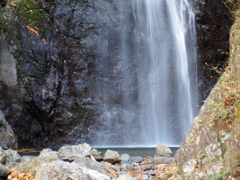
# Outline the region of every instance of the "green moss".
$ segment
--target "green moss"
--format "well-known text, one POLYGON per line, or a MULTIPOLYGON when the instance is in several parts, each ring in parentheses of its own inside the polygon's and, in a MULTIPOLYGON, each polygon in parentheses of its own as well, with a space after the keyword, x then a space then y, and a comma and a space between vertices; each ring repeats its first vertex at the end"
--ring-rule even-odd
POLYGON ((14 10, 17 12, 18 16, 24 19, 25 23, 30 26, 32 27, 43 28, 43 25, 44 19, 48 17, 48 13, 46 13, 42 7, 40 5, 38 1, 39 0, 22 0, 18 2, 16 2, 17 8, 14 10))

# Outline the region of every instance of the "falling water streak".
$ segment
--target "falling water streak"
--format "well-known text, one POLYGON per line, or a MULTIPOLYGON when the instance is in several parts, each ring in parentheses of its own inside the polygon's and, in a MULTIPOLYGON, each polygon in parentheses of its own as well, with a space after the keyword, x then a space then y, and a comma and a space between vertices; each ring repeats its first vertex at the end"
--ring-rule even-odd
MULTIPOLYGON (((142 104, 142 126, 141 130, 143 142, 150 145, 160 143, 171 144, 177 144, 181 142, 181 137, 177 141, 173 140, 178 134, 182 137, 187 130, 194 116, 194 110, 193 106, 196 102, 193 97, 196 97, 196 90, 191 89, 190 82, 194 88, 196 87, 195 80, 190 81, 189 74, 189 68, 188 64, 189 59, 187 51, 191 49, 191 47, 186 47, 186 42, 187 28, 190 28, 191 36, 194 45, 195 32, 193 16, 190 6, 186 0, 182 0, 178 1, 174 0, 133 0, 134 7, 133 7, 135 16, 145 37, 149 47, 149 56, 147 57, 150 68, 149 72, 144 71, 148 77, 145 81, 143 80, 144 75, 140 73, 139 76, 140 84, 139 89, 140 104, 142 104), (174 131, 173 119, 178 117, 177 121, 180 122, 177 128, 179 132, 175 134, 170 132, 174 131), (174 74, 171 74, 171 64, 175 66, 174 74), (171 106, 167 105, 169 100, 174 95, 171 106), (143 10, 145 6, 146 19, 142 21, 144 10, 143 10), (172 88, 171 80, 176 81, 172 88), (146 93, 146 84, 148 84, 148 89, 146 93), (171 63, 172 59, 176 61, 172 64, 171 63), (168 89, 170 88, 175 89, 174 91, 168 89), (172 93, 177 93, 177 95, 171 94, 172 93), (175 117, 172 113, 176 113, 175 117), (175 107, 170 107, 178 105, 175 107)), ((196 51, 192 48, 193 53, 191 58, 196 61, 196 51)))
MULTIPOLYGON (((180 57, 177 62, 177 66, 180 67, 179 69, 181 77, 180 80, 182 81, 183 85, 183 87, 187 94, 186 97, 188 99, 184 99, 186 102, 188 108, 186 109, 189 111, 188 115, 188 119, 183 119, 183 121, 187 121, 187 123, 185 122, 183 122, 184 126, 183 128, 187 126, 193 118, 193 113, 191 100, 190 83, 189 75, 188 70, 188 64, 187 51, 185 41, 185 37, 184 35, 185 31, 183 26, 186 25, 183 20, 178 16, 180 15, 181 17, 182 11, 182 6, 181 6, 183 1, 181 1, 180 6, 180 13, 179 15, 177 14, 176 10, 177 9, 173 7, 176 7, 175 1, 167 1, 168 3, 168 9, 173 9, 171 13, 172 14, 171 19, 172 28, 176 37, 175 36, 176 43, 176 47, 178 50, 178 56, 180 57)), ((178 102, 182 103, 180 102, 182 101, 180 98, 178 102)), ((180 106, 182 104, 179 104, 179 108, 180 106)))

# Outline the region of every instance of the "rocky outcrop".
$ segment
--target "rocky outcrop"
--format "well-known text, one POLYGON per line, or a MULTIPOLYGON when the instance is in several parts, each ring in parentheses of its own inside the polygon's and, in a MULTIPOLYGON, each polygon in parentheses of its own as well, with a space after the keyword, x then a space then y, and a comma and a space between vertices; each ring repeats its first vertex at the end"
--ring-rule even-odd
MULTIPOLYGON (((41 29, 31 29, 22 18, 16 17, 16 26, 17 33, 11 41, 6 41, 5 33, 0 37, 4 39, 1 50, 0 95, 0 108, 6 115, 8 122, 13 126, 21 147, 58 147, 63 144, 72 144, 86 142, 95 142, 99 144, 112 142, 116 145, 123 143, 128 144, 138 141, 138 110, 137 73, 134 69, 138 66, 137 59, 142 59, 141 52, 146 47, 139 47, 143 40, 137 31, 131 1, 90 0, 86 1, 74 1, 62 0, 57 2, 41 0, 42 10, 50 15, 41 23, 41 29), (133 130, 130 139, 126 129, 122 127, 122 117, 129 120, 128 127, 133 130), (126 47, 128 53, 123 53, 120 46, 123 41, 130 46, 126 47), (15 61, 12 57, 11 49, 16 47, 15 61), (129 78, 124 81, 126 71, 129 78), (120 61, 120 56, 124 56, 124 61, 120 61), (95 131, 102 132, 99 136, 95 131), (103 136, 107 133, 109 138, 103 136), (126 14, 125 18, 120 14, 126 14), (7 48, 7 42, 11 48, 7 48)), ((206 98, 211 88, 217 80, 212 78, 217 76, 215 71, 210 70, 205 66, 205 62, 213 66, 222 67, 227 56, 220 51, 228 51, 228 27, 230 27, 229 12, 220 1, 215 0, 207 2, 194 1, 196 8, 196 16, 198 40, 199 68, 199 90, 201 94, 200 101, 206 98)))
POLYGON ((17 84, 17 75, 16 60, 13 55, 13 54, 15 51, 15 49, 11 46, 9 44, 6 39, 5 35, 0 29, 0 49, 1 47, 0 54, 0 81, 9 86, 16 86, 17 84))
MULTIPOLYGON (((131 61, 130 65, 119 64, 119 56, 121 52, 118 47, 122 38, 122 31, 129 36, 133 36, 133 31, 134 23, 131 2, 110 2, 105 0, 75 1, 69 1, 58 1, 52 6, 47 5, 42 1, 44 12, 51 12, 46 20, 41 23, 44 28, 38 31, 28 26, 20 17, 17 20, 17 40, 16 42, 18 50, 15 55, 17 64, 18 84, 15 84, 15 79, 9 85, 4 82, 1 85, 3 90, 0 93, 3 102, 0 107, 6 114, 10 124, 14 126, 14 130, 18 136, 19 143, 21 147, 28 146, 53 146, 58 146, 61 144, 71 144, 81 142, 91 142, 100 136, 95 133, 96 128, 101 129, 105 133, 104 129, 108 123, 108 117, 106 114, 106 103, 109 106, 116 121, 115 127, 119 127, 120 132, 121 122, 119 119, 120 113, 116 113, 116 108, 134 109, 137 102, 134 100, 137 94, 134 90, 133 86, 137 87, 134 71, 130 70, 135 66, 135 61, 132 55, 135 51, 133 50, 128 54, 124 56, 131 61), (132 73, 132 79, 128 81, 127 88, 122 86, 122 81, 125 71, 132 73), (125 104, 122 100, 122 91, 129 92, 128 100, 132 102, 125 104), (126 13, 126 19, 122 19, 121 13, 126 13)), ((112 139, 117 143, 119 136, 112 132, 112 139)), ((6 77, 10 77, 10 74, 6 74, 3 78, 0 73, 0 80, 6 77)), ((134 38, 129 38, 130 43, 134 44, 134 38)), ((5 62, 11 62, 5 54, 5 62)), ((137 122, 133 124, 137 128, 137 122)), ((14 70, 14 65, 10 67, 14 70)), ((104 141, 103 136, 100 141, 104 141)), ((126 133, 122 133, 124 137, 126 133)))
POLYGON ((6 122, 3 112, 0 109, 0 140, 1 138, 0 144, 0 148, 7 149, 11 148, 16 149, 18 147, 17 143, 17 139, 10 125, 6 122))
POLYGON ((199 1, 192 1, 193 5, 195 8, 195 14, 197 39, 198 69, 198 84, 199 100, 200 104, 207 98, 211 90, 214 86, 219 78, 219 73, 215 70, 222 71, 226 66, 228 58, 229 46, 229 32, 233 22, 233 19, 231 13, 223 1, 219 0, 201 0, 199 1))
POLYGON ((181 146, 177 152, 175 158, 179 166, 182 177, 186 179, 200 179, 202 178, 207 180, 220 178, 240 179, 240 150, 240 134, 239 136, 240 128, 240 118, 239 114, 240 110, 240 84, 239 80, 240 70, 240 59, 239 55, 240 51, 239 42, 240 16, 240 12, 236 12, 236 20, 231 31, 231 40, 229 64, 225 71, 200 110, 198 117, 196 117, 181 146))

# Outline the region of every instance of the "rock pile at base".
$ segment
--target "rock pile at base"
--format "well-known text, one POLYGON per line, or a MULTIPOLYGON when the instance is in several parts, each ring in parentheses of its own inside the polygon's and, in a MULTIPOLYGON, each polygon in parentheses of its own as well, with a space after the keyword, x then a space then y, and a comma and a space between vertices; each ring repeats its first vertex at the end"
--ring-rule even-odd
POLYGON ((50 149, 45 149, 41 151, 39 156, 35 157, 24 156, 20 157, 16 152, 11 150, 6 151, 0 149, 2 156, 0 155, 1 164, 0 167, 0 178, 9 180, 18 179, 21 177, 27 177, 33 180, 50 180, 48 179, 65 180, 71 179, 78 180, 125 180, 152 179, 159 176, 173 177, 177 177, 177 169, 174 164, 174 158, 167 155, 164 158, 156 155, 152 157, 131 156, 127 154, 120 154, 116 151, 111 150, 107 150, 103 156, 101 154, 98 150, 92 148, 87 144, 80 144, 78 145, 61 147, 57 152, 50 149), (168 172, 165 174, 167 168, 172 169, 176 168, 176 173, 168 172), (15 166, 14 171, 9 169, 10 166, 15 166), (10 151, 10 154, 6 153, 10 151))

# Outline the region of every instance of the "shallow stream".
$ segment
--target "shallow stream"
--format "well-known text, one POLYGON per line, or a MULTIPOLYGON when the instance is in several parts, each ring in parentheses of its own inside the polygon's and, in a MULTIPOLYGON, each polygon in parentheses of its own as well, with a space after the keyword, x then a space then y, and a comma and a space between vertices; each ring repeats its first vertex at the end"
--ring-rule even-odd
MULTIPOLYGON (((130 155, 131 156, 143 156, 141 157, 154 156, 156 153, 156 148, 154 147, 119 147, 103 147, 105 148, 99 147, 92 147, 95 148, 101 152, 103 157, 104 154, 108 149, 116 151, 120 154, 122 154, 126 153, 130 155)), ((40 154, 41 150, 39 149, 19 149, 18 152, 21 156, 37 156, 40 154)), ((173 154, 175 154, 179 147, 170 147, 171 151, 172 149, 173 154)), ((53 149, 56 150, 57 152, 57 149, 53 149)))

